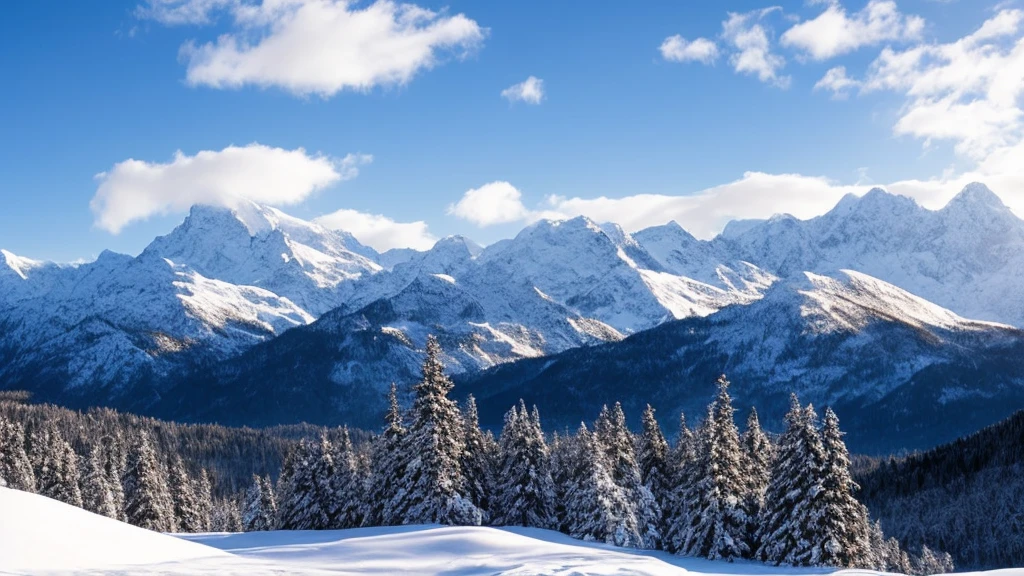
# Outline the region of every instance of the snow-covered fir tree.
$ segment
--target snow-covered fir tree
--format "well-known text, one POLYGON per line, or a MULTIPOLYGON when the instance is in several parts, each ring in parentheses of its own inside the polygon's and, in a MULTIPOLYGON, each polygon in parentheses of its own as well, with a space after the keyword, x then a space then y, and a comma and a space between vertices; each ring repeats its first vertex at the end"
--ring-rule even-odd
POLYGON ((333 443, 333 457, 334 473, 330 480, 330 488, 332 505, 330 510, 331 526, 338 529, 358 527, 362 525, 363 509, 362 497, 364 485, 364 480, 360 475, 357 459, 353 448, 348 429, 343 427, 338 441, 333 443))
POLYGON ((229 532, 236 533, 242 531, 241 513, 238 505, 236 501, 222 498, 213 504, 211 511, 211 530, 215 532, 229 532))
POLYGON ((166 471, 158 461, 148 432, 138 432, 129 451, 123 484, 125 493, 125 514, 127 522, 136 526, 160 532, 173 532, 175 522, 173 506, 166 480, 167 476, 166 471))
POLYGON ((32 450, 31 457, 34 461, 34 471, 38 493, 44 496, 78 507, 83 506, 79 483, 78 457, 70 445, 63 437, 55 425, 47 422, 33 433, 32 450))
POLYGON ((210 479, 206 469, 201 469, 199 476, 195 484, 195 493, 197 501, 200 527, 199 531, 205 532, 211 530, 213 505, 212 496, 212 487, 210 479))
POLYGON ((331 500, 330 479, 333 474, 333 462, 332 449, 329 441, 325 435, 316 443, 303 438, 289 453, 284 462, 278 482, 278 528, 284 530, 315 530, 326 529, 330 527, 332 504, 331 500))
POLYGON ((557 530, 569 533, 569 528, 567 522, 567 493, 569 486, 569 482, 577 465, 576 460, 578 452, 576 445, 576 437, 566 433, 560 435, 557 431, 552 434, 552 439, 549 445, 549 468, 551 473, 555 494, 555 513, 557 530))
POLYGON ((864 567, 871 565, 870 525, 867 508, 855 498, 854 493, 858 488, 849 471, 849 453, 843 440, 838 418, 831 408, 826 408, 821 435, 825 458, 822 473, 821 491, 813 500, 812 520, 815 524, 810 563, 817 566, 864 567))
POLYGON ((582 424, 569 448, 576 454, 565 459, 567 480, 564 493, 565 503, 565 531, 574 538, 603 542, 621 546, 632 546, 640 541, 632 506, 624 490, 614 482, 605 453, 594 435, 582 424))
POLYGON ((670 481, 670 489, 667 495, 667 509, 662 513, 665 518, 663 544, 667 550, 674 553, 678 552, 682 547, 686 532, 689 528, 689 518, 684 497, 690 481, 693 477, 697 448, 696 438, 687 424, 684 412, 680 413, 678 430, 675 443, 668 454, 668 470, 670 481))
POLYGON ((604 453, 613 481, 623 492, 630 505, 627 522, 630 526, 626 532, 635 531, 635 540, 625 546, 649 549, 655 549, 661 547, 662 537, 660 528, 661 520, 661 510, 652 493, 643 483, 636 454, 634 437, 628 428, 621 404, 616 403, 610 411, 605 405, 595 423, 595 436, 599 447, 604 453))
POLYGON ((444 372, 440 346, 434 337, 430 336, 427 341, 422 380, 414 386, 415 399, 411 413, 411 425, 402 447, 409 459, 404 476, 403 488, 407 491, 410 503, 403 522, 412 524, 481 525, 482 513, 470 500, 460 462, 465 448, 461 415, 455 402, 447 396, 454 385, 444 372))
POLYGON ((670 465, 670 448, 655 417, 655 410, 648 404, 642 416, 642 432, 639 440, 638 457, 642 481, 654 496, 662 512, 662 528, 664 524, 664 517, 671 507, 671 495, 673 487, 673 480, 670 465))
POLYGON ((501 526, 524 526, 551 529, 558 523, 555 507, 555 489, 551 473, 548 450, 539 422, 539 415, 533 417, 521 400, 519 408, 514 407, 506 414, 503 428, 499 441, 500 461, 496 476, 496 493, 493 503, 493 524, 501 526))
POLYGON ((170 469, 170 478, 169 487, 174 510, 177 531, 187 533, 194 533, 204 530, 203 511, 191 477, 188 473, 181 458, 176 455, 172 459, 170 469))
POLYGON ((272 493, 268 499, 264 494, 265 483, 263 478, 254 474, 250 485, 245 494, 242 512, 242 529, 246 532, 267 531, 272 529, 274 525, 274 519, 271 511, 265 507, 265 503, 273 500, 272 493))
POLYGON ((363 526, 385 526, 402 524, 408 505, 408 496, 405 490, 405 482, 404 478, 408 455, 402 448, 407 431, 403 423, 402 413, 398 402, 396 385, 392 383, 388 397, 389 407, 383 432, 374 442, 370 466, 370 473, 367 482, 363 526))
POLYGON ((922 575, 929 575, 950 573, 955 569, 953 560, 950 554, 945 552, 936 552, 925 545, 922 548, 920 556, 914 564, 914 573, 922 575))
POLYGON ((18 422, 13 422, 0 415, 0 486, 26 491, 34 491, 36 484, 35 475, 31 461, 25 449, 25 434, 23 426, 18 422))
POLYGON ((108 479, 104 465, 105 458, 101 446, 97 444, 90 449, 89 456, 84 461, 84 470, 81 485, 83 508, 94 513, 113 518, 118 518, 119 514, 109 479, 108 479))
POLYGON ((111 434, 106 434, 99 440, 102 448, 104 472, 106 477, 107 485, 112 495, 114 506, 117 511, 116 518, 124 520, 125 496, 123 482, 127 464, 128 445, 124 435, 119 429, 111 434))
POLYGON ((465 449, 462 456, 462 469, 465 477, 467 493, 472 503, 480 509, 484 516, 484 523, 488 522, 489 518, 491 486, 491 472, 494 466, 493 459, 496 451, 492 440, 480 430, 477 406, 474 396, 469 395, 466 401, 466 408, 463 415, 463 435, 465 439, 465 449))
POLYGON ((780 438, 763 509, 760 516, 757 540, 761 544, 755 556, 765 562, 803 566, 810 565, 814 557, 813 543, 817 540, 816 532, 818 528, 814 515, 815 500, 823 490, 822 481, 826 457, 820 435, 816 428, 816 415, 811 407, 803 408, 793 394, 789 411, 785 417, 786 429, 780 438))
POLYGON ((771 469, 775 448, 761 427, 756 409, 751 408, 741 440, 744 466, 744 476, 747 480, 746 495, 746 508, 748 512, 748 523, 747 534, 752 552, 760 546, 757 540, 757 532, 760 513, 764 503, 765 494, 771 475, 771 469))
POLYGON ((744 503, 746 483, 743 473, 743 458, 739 440, 739 433, 734 421, 734 411, 728 391, 729 382, 723 374, 718 380, 718 391, 699 433, 699 447, 693 468, 694 478, 689 482, 683 495, 686 512, 686 529, 681 532, 683 537, 679 553, 713 559, 731 560, 749 555, 750 551, 746 536, 748 518, 744 503))

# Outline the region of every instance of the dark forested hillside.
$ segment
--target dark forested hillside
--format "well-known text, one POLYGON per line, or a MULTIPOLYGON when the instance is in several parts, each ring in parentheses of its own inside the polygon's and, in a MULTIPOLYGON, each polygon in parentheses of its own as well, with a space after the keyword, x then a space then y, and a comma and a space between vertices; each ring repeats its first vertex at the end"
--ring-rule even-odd
MULTIPOLYGON (((123 435, 146 429, 154 441, 154 450, 165 459, 173 455, 179 456, 196 471, 206 469, 211 477, 214 496, 233 495, 248 486, 253 474, 267 475, 276 478, 288 451, 302 438, 317 438, 322 431, 332 435, 336 432, 317 426, 304 424, 255 429, 246 427, 236 428, 205 424, 183 424, 142 417, 105 408, 95 408, 82 412, 46 404, 26 404, 24 395, 5 393, 0 398, 0 416, 21 424, 28 430, 47 424, 55 424, 61 434, 79 454, 88 454, 87 447, 94 445, 104 436, 119 434, 123 435)), ((351 434, 354 441, 361 445, 370 435, 354 429, 351 434)))
POLYGON ((859 474, 862 499, 881 522, 884 530, 911 548, 926 542, 952 553, 959 568, 988 568, 1024 565, 1024 410, 1006 420, 948 444, 898 460, 882 461, 859 474))

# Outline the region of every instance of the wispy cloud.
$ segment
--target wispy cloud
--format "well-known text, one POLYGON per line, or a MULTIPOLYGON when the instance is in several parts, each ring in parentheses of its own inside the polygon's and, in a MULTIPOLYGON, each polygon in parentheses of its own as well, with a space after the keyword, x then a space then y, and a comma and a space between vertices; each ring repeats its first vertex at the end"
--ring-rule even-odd
POLYGON ((510 102, 524 102, 530 104, 540 104, 545 95, 544 90, 544 81, 531 75, 524 81, 509 87, 505 89, 501 92, 501 96, 510 102))
POLYGON ((789 76, 780 75, 780 71, 785 65, 785 59, 780 55, 772 51, 769 32, 760 21, 773 12, 782 10, 778 6, 745 13, 729 13, 727 20, 723 24, 722 38, 735 50, 730 59, 735 71, 739 73, 756 75, 759 80, 786 89, 792 80, 789 76))
POLYGON ((429 232, 427 224, 423 221, 407 222, 398 222, 386 216, 361 212, 349 209, 343 209, 318 217, 314 221, 327 229, 342 230, 353 235, 361 242, 381 252, 394 248, 411 248, 419 250, 429 249, 437 239, 429 232))
POLYGON ((718 58, 719 54, 718 46, 711 40, 704 38, 699 38, 689 41, 677 34, 666 38, 659 47, 659 51, 665 60, 673 62, 699 62, 705 64, 711 64, 718 58))
POLYGON ((919 16, 902 14, 893 0, 870 0, 862 10, 850 15, 837 0, 826 2, 826 10, 813 19, 794 25, 783 34, 780 41, 783 46, 795 49, 814 60, 824 60, 854 51, 862 47, 876 45, 890 41, 908 42, 920 39, 925 26, 925 20, 919 16))

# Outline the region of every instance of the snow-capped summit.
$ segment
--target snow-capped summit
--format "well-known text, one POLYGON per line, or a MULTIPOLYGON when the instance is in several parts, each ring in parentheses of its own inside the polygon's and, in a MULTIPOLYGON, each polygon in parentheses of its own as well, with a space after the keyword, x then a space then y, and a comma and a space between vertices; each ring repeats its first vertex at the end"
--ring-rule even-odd
POLYGON ((848 196, 827 214, 807 220, 789 219, 764 221, 740 233, 720 236, 713 243, 740 259, 749 261, 783 278, 807 271, 830 274, 846 269, 855 270, 889 282, 966 317, 1024 326, 1024 301, 1019 297, 1018 280, 1024 273, 1024 222, 1010 211, 995 194, 982 184, 970 184, 941 210, 926 210, 909 198, 874 189, 860 197, 848 196))
POLYGON ((374 260, 377 255, 350 236, 290 216, 277 209, 246 202, 234 209, 195 205, 183 223, 167 235, 158 238, 144 251, 187 266, 205 276, 234 284, 260 287, 287 298, 312 315, 317 316, 339 304, 340 300, 336 293, 337 285, 382 270, 374 260))

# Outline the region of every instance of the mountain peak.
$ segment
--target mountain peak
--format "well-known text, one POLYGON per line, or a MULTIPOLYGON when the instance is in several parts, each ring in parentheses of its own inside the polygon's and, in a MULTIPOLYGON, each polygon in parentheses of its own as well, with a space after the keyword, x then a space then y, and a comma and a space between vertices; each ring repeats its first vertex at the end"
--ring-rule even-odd
POLYGON ((945 209, 954 209, 968 207, 982 207, 997 211, 1009 211, 1009 209, 1003 202, 1000 197, 988 188, 985 184, 978 182, 968 183, 946 206, 945 209))

